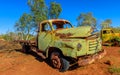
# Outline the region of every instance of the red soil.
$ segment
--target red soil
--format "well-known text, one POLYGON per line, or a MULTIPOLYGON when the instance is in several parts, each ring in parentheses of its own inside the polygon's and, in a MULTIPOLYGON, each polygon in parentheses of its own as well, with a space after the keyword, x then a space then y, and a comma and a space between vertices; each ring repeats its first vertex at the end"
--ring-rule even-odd
POLYGON ((108 70, 109 67, 114 66, 120 66, 119 64, 120 62, 120 47, 102 47, 107 51, 107 55, 103 58, 100 60, 99 60, 92 64, 82 67, 77 67, 76 69, 65 71, 67 72, 60 72, 57 70, 48 65, 50 63, 45 63, 47 62, 43 60, 39 58, 38 60, 37 56, 33 55, 27 55, 23 53, 22 53, 18 50, 13 49, 11 50, 7 50, 3 51, 3 49, 0 49, 0 75, 112 75, 108 70))

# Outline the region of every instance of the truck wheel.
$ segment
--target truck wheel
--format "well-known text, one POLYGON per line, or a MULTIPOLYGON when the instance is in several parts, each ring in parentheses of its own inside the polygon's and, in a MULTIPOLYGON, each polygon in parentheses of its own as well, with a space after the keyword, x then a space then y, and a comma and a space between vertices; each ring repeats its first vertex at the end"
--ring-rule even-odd
POLYGON ((120 46, 120 42, 118 41, 114 41, 114 46, 120 46))
POLYGON ((27 54, 31 53, 30 52, 30 47, 27 45, 23 45, 22 48, 22 52, 26 53, 27 54))
POLYGON ((66 59, 62 58, 58 52, 52 52, 51 55, 50 59, 51 63, 54 68, 59 69, 60 72, 63 72, 69 69, 69 65, 70 65, 68 61, 66 59))

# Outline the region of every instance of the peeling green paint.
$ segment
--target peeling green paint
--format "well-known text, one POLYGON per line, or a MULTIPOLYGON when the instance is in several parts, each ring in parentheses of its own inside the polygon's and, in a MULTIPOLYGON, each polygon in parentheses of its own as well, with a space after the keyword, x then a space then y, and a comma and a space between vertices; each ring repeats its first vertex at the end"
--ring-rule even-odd
POLYGON ((78 58, 76 57, 87 55, 96 53, 100 51, 101 50, 102 50, 100 41, 101 41, 99 37, 94 34, 94 35, 92 34, 93 30, 92 27, 88 26, 74 28, 70 23, 69 21, 57 19, 52 19, 54 20, 48 20, 41 22, 39 28, 40 26, 39 30, 40 28, 38 36, 38 48, 43 51, 47 53, 47 54, 49 53, 45 51, 48 50, 49 47, 55 47, 61 50, 63 54, 63 55, 68 56, 75 58, 78 58), (46 24, 47 26, 48 24, 48 28, 44 28, 46 24), (64 25, 69 25, 68 27, 64 25), (90 38, 92 39, 89 39, 90 38))

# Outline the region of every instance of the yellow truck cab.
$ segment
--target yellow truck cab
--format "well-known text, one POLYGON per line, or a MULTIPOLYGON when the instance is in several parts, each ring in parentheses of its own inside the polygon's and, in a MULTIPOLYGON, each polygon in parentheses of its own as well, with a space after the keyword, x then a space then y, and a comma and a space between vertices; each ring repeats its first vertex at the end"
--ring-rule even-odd
POLYGON ((102 29, 101 32, 101 36, 103 44, 104 45, 119 45, 120 39, 119 41, 120 37, 120 33, 117 33, 112 30, 114 29, 108 28, 106 29, 102 29))

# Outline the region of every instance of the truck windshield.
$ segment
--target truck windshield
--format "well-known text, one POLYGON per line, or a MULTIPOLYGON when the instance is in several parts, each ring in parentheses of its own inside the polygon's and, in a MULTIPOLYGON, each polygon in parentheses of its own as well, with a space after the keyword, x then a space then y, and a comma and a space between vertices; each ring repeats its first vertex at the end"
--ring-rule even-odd
POLYGON ((103 34, 106 34, 115 33, 111 30, 105 30, 104 29, 103 34))
POLYGON ((65 22, 61 23, 62 22, 58 23, 52 23, 54 30, 59 29, 72 28, 72 25, 69 23, 63 23, 65 22))

